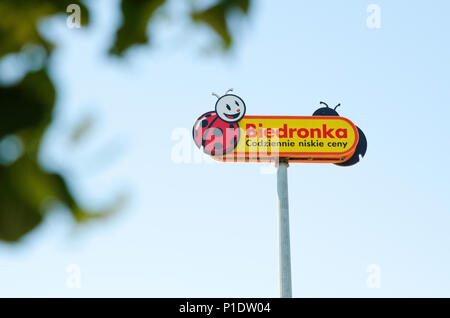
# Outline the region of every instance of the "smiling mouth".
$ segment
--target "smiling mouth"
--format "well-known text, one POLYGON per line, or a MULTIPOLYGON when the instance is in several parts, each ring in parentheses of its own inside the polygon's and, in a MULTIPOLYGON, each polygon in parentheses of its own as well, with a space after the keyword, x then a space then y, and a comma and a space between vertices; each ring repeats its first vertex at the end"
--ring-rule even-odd
POLYGON ((232 115, 228 114, 223 114, 229 119, 235 119, 239 117, 240 113, 235 113, 237 114, 230 114, 232 115))

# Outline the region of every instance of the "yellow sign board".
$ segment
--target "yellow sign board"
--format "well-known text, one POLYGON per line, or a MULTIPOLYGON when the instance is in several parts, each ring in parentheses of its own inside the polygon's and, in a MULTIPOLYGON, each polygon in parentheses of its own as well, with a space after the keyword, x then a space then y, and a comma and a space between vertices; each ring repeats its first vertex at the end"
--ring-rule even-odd
POLYGON ((272 161, 282 158, 297 162, 327 162, 338 163, 349 159, 353 154, 358 143, 358 131, 355 125, 348 119, 337 116, 244 116, 239 122, 239 140, 233 151, 222 155, 212 156, 218 160, 230 162, 241 161, 249 162, 272 161))

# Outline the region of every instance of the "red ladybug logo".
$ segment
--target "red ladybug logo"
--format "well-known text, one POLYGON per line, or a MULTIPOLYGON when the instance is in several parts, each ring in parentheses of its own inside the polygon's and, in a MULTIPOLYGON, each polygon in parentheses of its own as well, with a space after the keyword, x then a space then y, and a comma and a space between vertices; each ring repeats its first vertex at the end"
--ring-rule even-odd
POLYGON ((246 111, 246 107, 244 102, 238 95, 228 94, 233 89, 230 89, 221 97, 213 93, 218 99, 215 106, 215 111, 208 112, 199 117, 195 123, 193 129, 193 139, 198 148, 202 148, 206 154, 215 156, 226 154, 234 150, 240 139, 240 131, 238 123, 244 116, 246 111))

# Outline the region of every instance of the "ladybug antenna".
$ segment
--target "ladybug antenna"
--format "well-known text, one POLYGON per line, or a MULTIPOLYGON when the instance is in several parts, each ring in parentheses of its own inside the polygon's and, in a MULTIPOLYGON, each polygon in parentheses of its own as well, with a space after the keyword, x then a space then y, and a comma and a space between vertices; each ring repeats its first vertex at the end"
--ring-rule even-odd
POLYGON ((334 109, 335 111, 337 107, 341 106, 342 105, 340 103, 336 105, 334 109))
POLYGON ((228 89, 225 93, 225 95, 230 92, 233 91, 233 88, 228 89))
POLYGON ((321 101, 320 104, 322 104, 326 105, 327 108, 329 108, 328 104, 324 103, 326 102, 321 101))
POLYGON ((217 97, 219 100, 220 96, 219 95, 213 92, 212 95, 217 97))

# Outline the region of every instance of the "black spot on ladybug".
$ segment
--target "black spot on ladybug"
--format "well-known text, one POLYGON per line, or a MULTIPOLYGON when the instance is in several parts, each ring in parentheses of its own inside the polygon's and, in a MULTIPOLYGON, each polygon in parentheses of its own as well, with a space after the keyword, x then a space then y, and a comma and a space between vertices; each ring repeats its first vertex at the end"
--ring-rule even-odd
POLYGON ((211 117, 211 114, 207 114, 206 113, 205 118, 211 117))
POLYGON ((209 120, 204 119, 203 121, 202 119, 201 125, 203 128, 207 127, 209 122, 207 121, 209 120))
POLYGON ((229 127, 231 128, 235 128, 234 124, 230 124, 229 127))
POLYGON ((214 136, 219 137, 223 135, 223 132, 221 128, 215 128, 213 132, 214 136))

